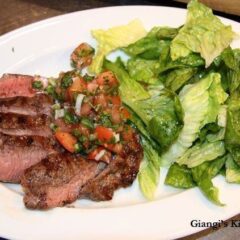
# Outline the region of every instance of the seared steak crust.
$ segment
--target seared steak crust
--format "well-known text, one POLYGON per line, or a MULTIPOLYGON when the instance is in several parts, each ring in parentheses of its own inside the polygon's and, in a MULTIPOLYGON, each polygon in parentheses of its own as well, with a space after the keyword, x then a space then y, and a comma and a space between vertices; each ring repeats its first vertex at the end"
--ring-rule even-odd
POLYGON ((25 192, 24 202, 27 208, 36 209, 46 209, 54 207, 61 206, 74 201, 78 198, 81 188, 91 179, 97 176, 104 169, 105 165, 104 163, 98 163, 94 161, 84 159, 79 156, 65 153, 63 154, 52 155, 46 158, 39 163, 27 169, 21 180, 21 183, 25 192))
POLYGON ((51 114, 51 106, 53 103, 53 99, 49 96, 45 94, 36 94, 35 96, 31 97, 16 97, 11 99, 3 100, 5 99, 0 100, 0 113, 12 113, 19 114, 23 115, 36 116, 40 114, 44 114, 50 116, 51 114))
POLYGON ((86 198, 91 199, 95 201, 100 201, 111 200, 113 196, 115 190, 121 187, 127 187, 132 184, 138 173, 139 168, 141 160, 143 156, 143 151, 140 142, 139 136, 134 132, 130 140, 124 144, 123 150, 121 154, 114 157, 106 169, 95 178, 89 181, 83 188, 80 193, 80 198, 86 198))
POLYGON ((45 115, 31 116, 21 115, 17 114, 7 113, 6 114, 0 113, 0 133, 16 136, 35 136, 33 135, 39 136, 50 137, 52 134, 50 127, 49 127, 51 122, 49 117, 45 115))
POLYGON ((33 165, 37 163, 50 154, 56 153, 55 146, 56 144, 54 139, 47 138, 38 136, 24 136, 20 137, 12 136, 7 136, 3 134, 0 134, 0 177, 1 181, 18 183, 20 182, 20 178, 26 169, 33 165))
POLYGON ((130 141, 125 143, 122 153, 114 156, 109 165, 102 162, 97 162, 84 159, 78 155, 68 154, 62 154, 52 155, 46 158, 39 163, 26 170, 21 180, 21 183, 25 192, 24 202, 27 208, 36 209, 46 209, 64 205, 72 202, 79 198, 89 198, 96 201, 105 200, 110 200, 113 196, 114 191, 120 187, 126 187, 130 185, 136 177, 143 154, 138 135, 134 132, 130 141))

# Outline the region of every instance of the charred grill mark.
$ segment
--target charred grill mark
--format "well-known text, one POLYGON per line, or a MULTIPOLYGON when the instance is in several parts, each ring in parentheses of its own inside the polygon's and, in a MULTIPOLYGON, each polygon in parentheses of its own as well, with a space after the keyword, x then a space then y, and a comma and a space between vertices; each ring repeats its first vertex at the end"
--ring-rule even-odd
POLYGON ((7 113, 6 114, 0 113, 0 119, 2 119, 0 123, 0 133, 1 133, 14 136, 35 136, 33 135, 40 136, 51 137, 52 133, 50 127, 49 127, 51 120, 51 118, 45 115, 31 116, 21 115, 17 114, 7 113))

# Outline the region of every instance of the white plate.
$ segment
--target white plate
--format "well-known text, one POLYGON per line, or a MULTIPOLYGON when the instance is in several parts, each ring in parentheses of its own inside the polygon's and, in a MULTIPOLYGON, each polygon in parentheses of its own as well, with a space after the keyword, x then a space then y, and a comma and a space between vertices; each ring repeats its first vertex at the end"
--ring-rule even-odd
MULTIPOLYGON (((182 192, 166 186, 161 182, 158 192, 156 201, 146 202, 140 194, 137 182, 130 188, 117 191, 112 202, 96 203, 88 201, 77 201, 74 208, 58 208, 48 211, 31 211, 24 208, 20 188, 9 184, 0 184, 0 236, 17 239, 59 239, 109 240, 132 239, 145 240, 174 238, 190 234, 203 229, 191 227, 190 223, 193 219, 204 221, 217 221, 227 219, 240 212, 240 186, 226 184, 224 178, 218 177, 213 181, 220 190, 222 202, 227 203, 226 207, 217 207, 206 200, 197 188, 182 192)), ((0 37, 0 74, 7 72, 28 74, 55 75, 61 71, 70 69, 69 56, 74 47, 84 41, 95 44, 90 35, 90 29, 107 28, 115 25, 124 24, 136 18, 140 18, 148 30, 155 25, 172 26, 178 26, 184 23, 186 11, 181 9, 162 7, 137 6, 115 7, 89 10, 73 13, 53 18, 24 27, 0 37)), ((240 24, 223 18, 224 23, 232 25, 236 32, 239 28, 240 24)), ((239 41, 233 45, 240 46, 239 41)), ((165 179, 162 172, 161 180, 165 179)))

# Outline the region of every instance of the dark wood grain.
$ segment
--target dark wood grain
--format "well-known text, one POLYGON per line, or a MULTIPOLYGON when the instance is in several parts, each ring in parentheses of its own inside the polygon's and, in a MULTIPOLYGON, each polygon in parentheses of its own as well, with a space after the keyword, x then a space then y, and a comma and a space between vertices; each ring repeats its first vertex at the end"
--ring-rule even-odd
MULTIPOLYGON (((185 4, 172 1, 160 0, 145 0, 139 1, 135 0, 131 1, 125 0, 89 0, 85 1, 77 0, 0 0, 0 35, 15 29, 23 26, 40 20, 70 12, 93 8, 122 5, 159 5, 179 7, 185 7, 185 4)), ((223 228, 223 227, 217 230, 208 229, 192 235, 180 239, 183 240, 192 240, 196 239, 207 240, 222 240, 226 239, 229 240, 233 240, 238 239, 240 235, 240 231, 236 228, 223 228)), ((232 19, 239 21, 239 17, 233 15, 229 15, 218 13, 219 14, 232 19)), ((240 215, 231 218, 240 220, 240 215)), ((158 237, 161 239, 161 236, 158 237)))

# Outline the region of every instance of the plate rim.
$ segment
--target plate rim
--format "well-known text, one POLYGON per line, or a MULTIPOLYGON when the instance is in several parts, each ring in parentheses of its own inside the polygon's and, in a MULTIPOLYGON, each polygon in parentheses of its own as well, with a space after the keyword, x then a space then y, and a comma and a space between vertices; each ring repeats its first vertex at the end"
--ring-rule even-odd
MULTIPOLYGON (((6 33, 0 36, 0 45, 2 44, 10 38, 12 38, 16 37, 20 34, 26 34, 29 32, 27 31, 32 31, 36 30, 40 27, 47 27, 48 24, 52 24, 56 23, 61 20, 64 22, 67 18, 72 18, 70 17, 83 13, 81 12, 86 12, 103 11, 107 9, 132 8, 150 8, 169 9, 177 11, 182 12, 181 14, 185 12, 186 14, 186 9, 175 7, 160 6, 148 5, 127 5, 123 6, 114 6, 95 8, 89 9, 63 14, 32 23, 22 27, 16 29, 6 33)), ((200 229, 192 229, 191 233, 189 230, 186 234, 182 233, 175 233, 174 237, 180 237, 194 233, 203 230, 204 228, 200 229)), ((143 205, 143 204, 139 204, 135 205, 118 207, 117 209, 127 208, 131 207, 132 208, 138 207, 143 205)), ((146 205, 155 205, 160 201, 167 201, 167 199, 161 199, 154 202, 148 203, 144 203, 145 206, 146 205)), ((76 210, 87 211, 102 211, 104 210, 102 209, 74 209, 75 212, 76 210)), ((240 26, 240 23, 230 19, 222 17, 219 18, 224 19, 228 21, 236 23, 240 26)), ((186 193, 188 191, 185 191, 175 196, 175 198, 179 198, 182 194, 186 193)), ((228 219, 228 218, 232 217, 232 213, 230 213, 224 220, 228 219)), ((114 208, 109 208, 108 211, 113 211, 116 209, 114 208)), ((4 236, 3 234, 3 237, 9 237, 9 235, 4 236)), ((188 190, 189 192, 193 192, 192 190, 188 190)), ((64 209, 64 212, 66 208, 63 208, 60 210, 64 209)), ((71 212, 73 209, 70 208, 71 212)), ((1 191, 3 189, 0 189, 0 193, 1 191)), ((107 210, 105 209, 104 209, 105 212, 107 210)), ((0 234, 2 234, 1 232, 0 230, 0 234)), ((2 185, 1 182, 0 185, 2 185)), ((60 211, 59 208, 58 211, 60 211)))

